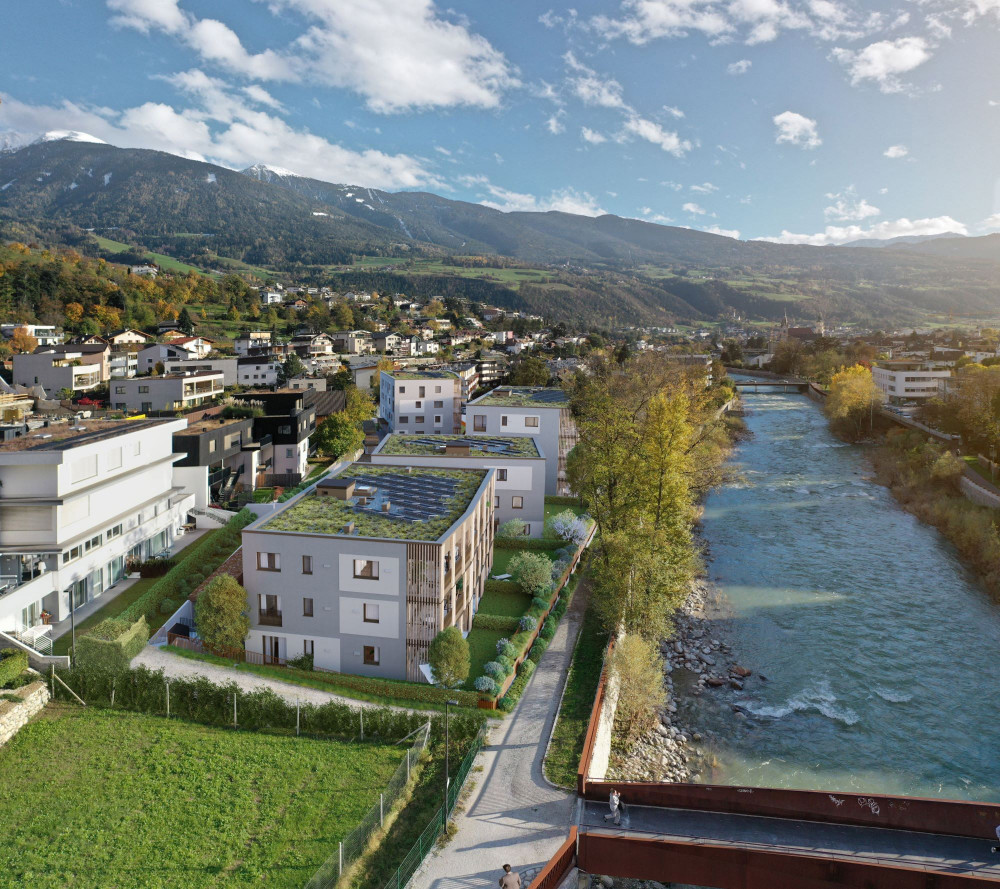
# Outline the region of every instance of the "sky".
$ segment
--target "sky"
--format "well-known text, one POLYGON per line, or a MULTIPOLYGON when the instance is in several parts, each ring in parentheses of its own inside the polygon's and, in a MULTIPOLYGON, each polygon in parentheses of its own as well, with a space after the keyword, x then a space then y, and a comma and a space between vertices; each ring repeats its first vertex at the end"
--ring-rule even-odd
POLYGON ((6 4, 0 46, 0 141, 59 129, 85 132, 117 146, 153 148, 238 169, 260 162, 323 180, 395 190, 425 190, 506 210, 559 210, 590 215, 608 213, 751 239, 818 244, 951 231, 975 236, 1000 230, 1000 0, 906 0, 860 4, 839 0, 594 0, 564 7, 545 0, 459 0, 441 5, 425 0, 35 0, 6 4))

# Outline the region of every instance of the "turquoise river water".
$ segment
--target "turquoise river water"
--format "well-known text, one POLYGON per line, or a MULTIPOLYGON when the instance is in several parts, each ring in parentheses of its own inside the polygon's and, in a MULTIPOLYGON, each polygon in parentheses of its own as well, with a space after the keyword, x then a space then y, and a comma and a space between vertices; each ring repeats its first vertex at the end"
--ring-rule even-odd
POLYGON ((842 444, 829 433, 822 411, 803 395, 747 395, 751 437, 732 455, 746 478, 714 492, 707 500, 702 530, 710 546, 709 578, 724 592, 731 614, 719 620, 718 633, 733 646, 737 661, 755 672, 743 690, 710 690, 684 707, 687 721, 706 734, 719 764, 702 780, 725 783, 1000 801, 1000 612, 940 533, 901 510, 887 490, 871 482, 863 448, 842 444), (734 706, 748 718, 735 717, 734 706))

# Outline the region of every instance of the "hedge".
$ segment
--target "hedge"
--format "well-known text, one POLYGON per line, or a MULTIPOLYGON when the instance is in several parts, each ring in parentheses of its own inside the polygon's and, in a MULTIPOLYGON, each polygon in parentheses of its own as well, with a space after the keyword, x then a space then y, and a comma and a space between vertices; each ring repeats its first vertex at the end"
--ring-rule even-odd
POLYGON ((103 621, 95 627, 91 633, 80 636, 76 642, 75 657, 80 664, 106 670, 126 670, 131 661, 145 646, 149 638, 149 630, 145 617, 141 617, 132 625, 125 621, 113 618, 103 621))
MULTIPOLYGON (((189 679, 169 679, 171 716, 214 726, 232 726, 235 695, 238 728, 293 733, 296 727, 296 705, 287 702, 269 689, 243 690, 234 682, 219 686, 203 676, 189 679)), ((99 669, 81 664, 69 670, 60 671, 60 677, 91 706, 110 706, 113 693, 115 708, 150 714, 166 714, 166 678, 162 672, 141 667, 131 670, 99 669)), ((364 709, 364 737, 397 741, 430 720, 434 737, 444 737, 444 716, 381 707, 364 709)), ((302 704, 299 714, 301 731, 305 733, 357 739, 360 728, 359 708, 336 702, 320 705, 302 704)), ((450 730, 453 738, 473 737, 486 718, 473 712, 452 712, 450 730)), ((71 700, 70 694, 57 684, 56 699, 71 700)))
POLYGON ((204 577, 224 562, 240 546, 242 529, 257 519, 252 511, 245 509, 235 515, 219 532, 208 535, 196 544, 192 551, 144 594, 119 615, 119 619, 133 623, 145 615, 150 626, 159 626, 157 619, 160 605, 164 599, 183 600, 194 590, 191 581, 196 573, 204 577))
POLYGON ((516 632, 519 627, 520 618, 508 616, 488 614, 489 613, 478 612, 474 618, 474 625, 479 629, 503 632, 516 632))
POLYGON ((522 594, 520 587, 517 583, 510 581, 487 579, 484 583, 484 593, 488 592, 507 593, 517 593, 522 594))
POLYGON ((142 578, 159 577, 166 575, 176 564, 175 559, 155 559, 141 563, 138 570, 142 578))
POLYGON ((551 551, 564 547, 566 542, 558 538, 537 538, 517 537, 515 538, 494 538, 494 549, 533 551, 551 551))
POLYGON ((546 504, 557 506, 582 506, 582 502, 580 498, 575 496, 551 495, 544 498, 546 504))
POLYGON ((0 651, 0 688, 4 687, 20 676, 29 667, 28 653, 19 649, 5 649, 0 651))

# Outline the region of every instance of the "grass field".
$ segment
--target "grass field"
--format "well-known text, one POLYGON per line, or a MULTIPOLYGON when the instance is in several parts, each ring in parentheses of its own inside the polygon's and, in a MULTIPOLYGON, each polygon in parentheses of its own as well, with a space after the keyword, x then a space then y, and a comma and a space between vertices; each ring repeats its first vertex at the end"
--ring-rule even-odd
POLYGON ((508 632, 481 629, 474 625, 467 637, 469 648, 471 669, 464 687, 470 690, 474 689, 473 681, 484 673, 483 667, 485 663, 495 660, 497 656, 496 645, 499 639, 508 637, 512 634, 508 632))
POLYGON ((37 889, 108 887, 123 889, 267 886, 271 889, 300 889, 373 803, 404 755, 398 746, 338 742, 240 732, 124 712, 54 704, 21 731, 0 753, 0 781, 9 813, 0 850, 0 887, 31 886, 37 889))
POLYGON ((356 271, 395 266, 397 271, 417 275, 452 275, 458 277, 486 279, 509 285, 518 285, 523 282, 541 284, 552 280, 553 272, 547 269, 537 268, 509 268, 465 267, 449 264, 433 259, 424 259, 410 260, 405 258, 373 257, 364 257, 351 266, 329 266, 331 272, 356 271))
MULTIPOLYGON (((76 636, 81 635, 105 619, 116 617, 142 596, 160 578, 141 578, 84 620, 76 622, 76 636)), ((72 633, 67 633, 53 641, 53 655, 68 655, 72 644, 72 633)), ((210 530, 196 539, 177 552, 172 558, 179 562, 184 556, 188 548, 200 543, 209 537, 214 535, 222 528, 210 530)), ((150 627, 151 632, 156 628, 150 627)))
POLYGON ((608 642, 608 635, 601 627, 595 608, 589 607, 586 612, 574 651, 561 708, 544 766, 546 776, 554 783, 569 788, 575 787, 576 774, 602 668, 604 652, 608 642))
MULTIPOLYGON (((523 552, 522 550, 513 550, 496 548, 494 551, 494 561, 490 576, 507 573, 512 559, 523 552)), ((554 562, 554 552, 546 550, 540 550, 536 553, 545 557, 554 562)))
MULTIPOLYGON (((142 256, 154 262, 166 271, 184 273, 193 272, 201 274, 201 270, 166 255, 152 252, 144 252, 142 256)), ((132 251, 134 248, 125 243, 116 241, 102 236, 93 235, 101 248, 110 253, 123 253, 132 251)))
POLYGON ((513 617, 520 617, 525 614, 531 604, 531 597, 519 591, 509 592, 500 592, 489 590, 482 595, 477 613, 513 617))
POLYGON ((112 253, 119 253, 131 251, 133 248, 129 245, 125 243, 116 241, 102 236, 94 235, 95 239, 101 248, 112 253))

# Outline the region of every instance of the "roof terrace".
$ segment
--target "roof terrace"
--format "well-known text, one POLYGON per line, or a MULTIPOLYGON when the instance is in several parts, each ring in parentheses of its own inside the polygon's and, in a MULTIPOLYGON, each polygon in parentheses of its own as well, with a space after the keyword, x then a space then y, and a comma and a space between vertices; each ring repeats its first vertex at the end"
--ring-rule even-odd
POLYGON ((521 387, 501 386, 469 403, 473 405, 490 406, 562 408, 568 407, 569 401, 568 397, 563 390, 555 387, 521 387))
POLYGON ((527 436, 498 437, 449 435, 408 435, 393 433, 387 437, 378 451, 379 455, 392 456, 462 456, 481 457, 536 458, 540 457, 537 445, 533 437, 527 436))

